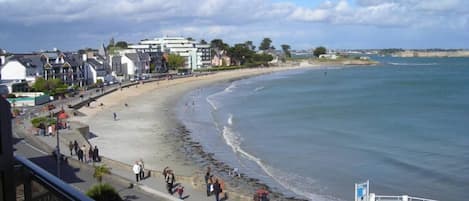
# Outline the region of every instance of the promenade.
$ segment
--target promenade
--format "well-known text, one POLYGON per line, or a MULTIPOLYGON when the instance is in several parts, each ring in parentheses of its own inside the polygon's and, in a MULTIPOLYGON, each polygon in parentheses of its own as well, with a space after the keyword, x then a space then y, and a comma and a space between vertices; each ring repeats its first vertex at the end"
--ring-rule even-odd
MULTIPOLYGON (((76 155, 70 155, 68 144, 69 141, 77 140, 80 145, 85 144, 88 148, 90 145, 88 141, 76 128, 86 126, 77 122, 70 122, 71 130, 63 129, 59 130, 60 144, 61 153, 67 158, 66 162, 61 163, 61 179, 85 193, 92 185, 97 184, 97 180, 93 177, 94 169, 94 165, 105 165, 110 168, 111 174, 104 177, 103 182, 108 183, 114 186, 124 200, 179 200, 176 192, 172 195, 167 192, 165 182, 160 172, 152 171, 150 177, 148 177, 148 171, 145 179, 137 183, 135 181, 135 176, 132 172, 129 165, 114 161, 110 159, 104 158, 101 163, 83 163, 78 161, 76 155)), ((57 166, 56 160, 51 154, 57 143, 56 136, 39 136, 30 124, 30 120, 35 117, 42 116, 46 116, 51 112, 56 113, 62 109, 71 115, 74 110, 68 106, 86 105, 86 101, 97 100, 102 96, 113 92, 119 90, 119 85, 105 87, 102 91, 99 89, 94 89, 83 92, 83 99, 78 96, 72 98, 57 100, 50 103, 54 105, 55 109, 51 111, 43 111, 43 106, 38 106, 30 108, 22 115, 13 120, 14 128, 15 146, 15 154, 21 155, 26 157, 54 175, 57 175, 57 166)), ((203 191, 196 190, 191 182, 187 179, 180 179, 176 174, 176 185, 184 185, 184 196, 185 200, 214 200, 214 197, 207 197, 203 191)), ((127 88, 139 83, 128 83, 121 86, 127 88)))

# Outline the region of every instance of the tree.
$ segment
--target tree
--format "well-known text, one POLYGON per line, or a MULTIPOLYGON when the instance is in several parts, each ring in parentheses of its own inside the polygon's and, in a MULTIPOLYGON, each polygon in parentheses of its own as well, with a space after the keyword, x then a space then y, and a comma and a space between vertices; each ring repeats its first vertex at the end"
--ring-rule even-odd
POLYGON ((238 65, 242 65, 247 62, 251 62, 253 60, 251 60, 254 53, 253 51, 248 48, 245 44, 236 44, 228 50, 228 53, 231 58, 232 62, 234 62, 238 65))
POLYGON ((214 39, 210 42, 210 46, 212 49, 221 50, 227 50, 229 49, 229 45, 225 43, 224 43, 222 39, 214 39))
POLYGON ((196 41, 191 37, 190 37, 185 38, 189 41, 196 41))
POLYGON ((201 39, 199 43, 203 45, 209 44, 203 39, 201 39))
POLYGON ((264 38, 259 47, 259 50, 267 50, 271 49, 271 45, 272 41, 270 38, 264 38))
POLYGON ((183 67, 185 63, 185 58, 179 55, 175 54, 169 54, 168 59, 168 64, 170 68, 170 69, 174 70, 180 67, 183 67))
POLYGON ((252 41, 247 41, 243 44, 245 44, 247 48, 253 51, 256 49, 256 46, 254 46, 252 41))
POLYGON ((128 47, 128 43, 125 41, 119 41, 113 46, 118 47, 124 49, 126 49, 128 47))
POLYGON ((32 87, 34 91, 46 91, 47 89, 47 80, 43 79, 45 78, 40 77, 38 78, 37 78, 32 87))
POLYGON ((105 164, 103 165, 95 166, 95 170, 93 176, 100 184, 102 181, 103 176, 110 173, 110 171, 108 167, 107 168, 105 164))
POLYGON ((109 184, 99 184, 94 186, 86 192, 86 195, 97 201, 122 201, 122 199, 114 188, 109 184))
POLYGON ((284 53, 286 58, 291 58, 291 54, 290 49, 291 47, 287 44, 282 44, 281 47, 284 53))
POLYGON ((327 51, 325 47, 321 46, 318 47, 314 49, 316 50, 313 51, 313 55, 316 57, 319 57, 319 55, 326 54, 327 51))

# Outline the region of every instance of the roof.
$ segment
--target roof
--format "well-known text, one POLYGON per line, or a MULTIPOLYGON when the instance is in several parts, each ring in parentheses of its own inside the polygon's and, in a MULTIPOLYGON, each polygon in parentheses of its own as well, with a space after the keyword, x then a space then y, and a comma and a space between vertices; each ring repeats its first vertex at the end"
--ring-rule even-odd
POLYGON ((124 55, 126 56, 135 63, 143 61, 150 61, 150 55, 147 53, 138 52, 136 53, 128 53, 124 55))
POLYGON ((86 62, 94 67, 97 71, 103 69, 104 71, 104 67, 103 64, 102 64, 95 59, 93 58, 88 58, 86 62))

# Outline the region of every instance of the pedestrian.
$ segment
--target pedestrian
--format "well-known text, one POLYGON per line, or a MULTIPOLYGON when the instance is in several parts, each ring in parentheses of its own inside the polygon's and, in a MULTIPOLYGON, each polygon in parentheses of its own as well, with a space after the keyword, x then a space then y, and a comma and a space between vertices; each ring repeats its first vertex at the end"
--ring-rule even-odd
POLYGON ((162 172, 164 180, 165 178, 166 180, 167 172, 169 169, 169 167, 165 167, 162 172))
POLYGON ((69 145, 68 145, 70 152, 70 156, 74 155, 73 154, 72 152, 74 148, 74 145, 72 141, 69 141, 69 145))
POLYGON ((126 102, 125 105, 124 103, 125 107, 128 107, 128 104, 126 102))
POLYGON ((113 116, 115 122, 117 119, 117 114, 114 112, 113 111, 113 116))
POLYGON ((206 190, 207 196, 210 196, 210 188, 211 182, 209 182, 211 177, 210 172, 210 166, 209 168, 208 166, 207 171, 204 177, 205 182, 206 186, 206 190))
POLYGON ((139 174, 140 180, 143 180, 145 175, 144 172, 144 163, 142 159, 141 158, 138 162, 139 167, 140 165, 140 170, 139 174))
POLYGON ((97 146, 95 145, 93 152, 93 161, 98 162, 102 161, 101 160, 99 156, 99 150, 97 146))
POLYGON ((132 169, 134 174, 135 174, 136 178, 136 182, 139 182, 140 174, 140 166, 138 165, 138 161, 136 161, 135 164, 134 164, 132 169))
POLYGON ((77 156, 78 156, 78 160, 82 162, 83 162, 83 156, 84 154, 82 150, 80 149, 78 149, 77 156))
POLYGON ((181 185, 179 185, 176 189, 177 194, 178 192, 179 198, 180 199, 182 200, 183 199, 182 195, 183 197, 184 187, 181 185))
POLYGON ((93 148, 91 145, 88 151, 88 160, 89 162, 93 162, 93 159, 92 161, 93 157, 93 152, 94 154, 93 148))
POLYGON ((74 144, 72 145, 75 147, 73 147, 76 155, 78 152, 78 148, 79 146, 77 141, 75 139, 74 142, 74 144))
POLYGON ((82 153, 83 159, 86 163, 87 161, 87 153, 86 155, 87 152, 86 145, 84 145, 79 149, 81 150, 83 154, 82 153))
POLYGON ((166 178, 167 188, 168 192, 172 195, 173 193, 172 188, 173 190, 173 185, 175 180, 174 175, 172 170, 168 170, 167 173, 166 178))
POLYGON ((52 136, 53 132, 53 130, 52 125, 49 125, 48 128, 48 135, 51 136, 52 136))
POLYGON ((218 180, 219 179, 215 179, 215 183, 213 185, 213 192, 215 195, 215 200, 218 201, 219 201, 219 195, 222 191, 220 184, 218 180))

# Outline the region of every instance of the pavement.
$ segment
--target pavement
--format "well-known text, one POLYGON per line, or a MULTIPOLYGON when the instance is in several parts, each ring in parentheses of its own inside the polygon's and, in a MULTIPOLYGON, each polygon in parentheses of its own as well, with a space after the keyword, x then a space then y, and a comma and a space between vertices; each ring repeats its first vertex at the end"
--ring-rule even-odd
MULTIPOLYGON (((167 192, 165 183, 161 174, 156 171, 151 171, 152 175, 137 183, 129 165, 106 159, 101 163, 82 163, 77 160, 75 155, 70 155, 68 144, 69 141, 77 140, 80 144, 85 144, 89 147, 87 139, 79 132, 75 128, 81 125, 71 122, 71 130, 65 129, 59 130, 60 141, 60 149, 62 154, 67 157, 67 161, 62 163, 60 167, 61 173, 61 179, 85 193, 92 185, 97 184, 97 180, 93 177, 94 169, 93 165, 100 165, 104 164, 111 169, 111 174, 104 177, 102 181, 112 185, 119 193, 124 200, 180 200, 175 193, 172 195, 167 192)), ((27 109, 24 114, 14 120, 15 154, 24 156, 52 174, 57 176, 57 164, 56 160, 51 154, 54 147, 56 147, 57 139, 55 136, 38 136, 30 123, 30 119, 34 117, 48 115, 49 111, 42 111, 43 106, 38 106, 27 109)), ((179 180, 176 174, 176 185, 180 185, 184 186, 184 192, 183 196, 184 200, 195 200, 199 201, 210 200, 215 200, 214 196, 207 197, 203 186, 197 186, 197 182, 186 179, 179 180)), ((88 91, 84 93, 84 99, 77 97, 51 102, 57 107, 51 112, 57 112, 63 108, 70 112, 70 108, 62 106, 74 105, 90 98, 97 98, 104 93, 110 93, 114 90, 118 89, 118 85, 113 87, 107 87, 103 93, 99 93, 88 91)))

